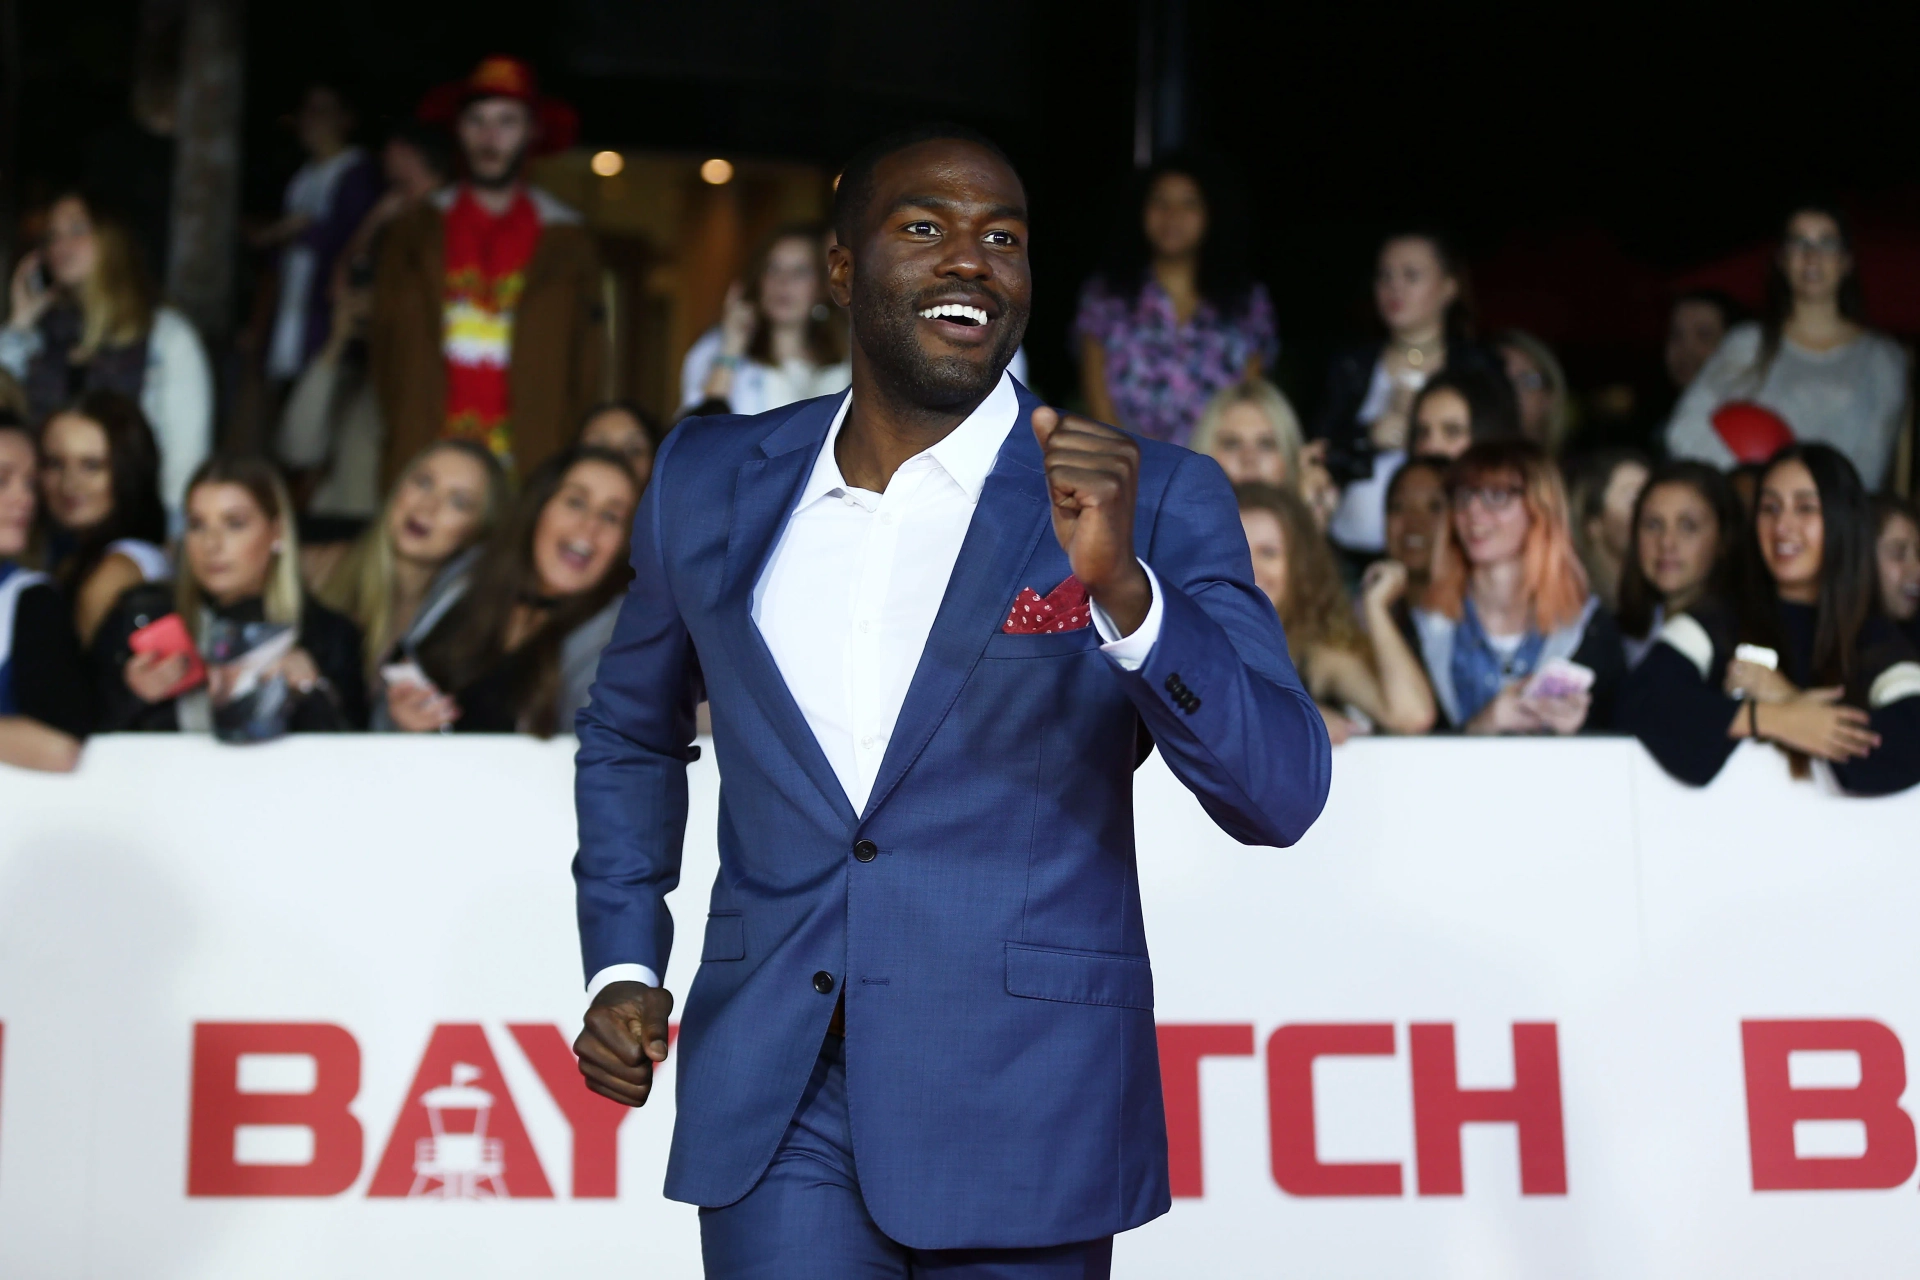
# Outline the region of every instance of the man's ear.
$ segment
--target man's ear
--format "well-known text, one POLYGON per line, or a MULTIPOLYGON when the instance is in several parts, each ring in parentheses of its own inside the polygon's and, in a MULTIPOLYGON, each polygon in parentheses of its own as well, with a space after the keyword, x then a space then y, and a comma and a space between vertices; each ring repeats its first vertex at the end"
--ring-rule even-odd
POLYGON ((854 267, 852 251, 836 241, 827 251, 827 289, 834 302, 842 308, 850 307, 854 267))

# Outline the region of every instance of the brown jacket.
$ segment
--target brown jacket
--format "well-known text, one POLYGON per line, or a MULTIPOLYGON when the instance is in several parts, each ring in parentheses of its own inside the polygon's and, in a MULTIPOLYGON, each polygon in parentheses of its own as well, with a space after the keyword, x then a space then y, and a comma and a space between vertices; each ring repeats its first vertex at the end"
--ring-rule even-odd
MULTIPOLYGON (((602 397, 605 326, 600 261, 592 237, 577 213, 538 188, 528 188, 543 226, 514 318, 509 370, 514 464, 522 475, 569 444, 585 412, 602 397)), ((408 462, 441 434, 445 416, 446 380, 442 354, 444 286, 443 216, 456 192, 451 188, 396 219, 381 242, 369 338, 374 377, 386 430, 382 486, 390 486, 408 462)))

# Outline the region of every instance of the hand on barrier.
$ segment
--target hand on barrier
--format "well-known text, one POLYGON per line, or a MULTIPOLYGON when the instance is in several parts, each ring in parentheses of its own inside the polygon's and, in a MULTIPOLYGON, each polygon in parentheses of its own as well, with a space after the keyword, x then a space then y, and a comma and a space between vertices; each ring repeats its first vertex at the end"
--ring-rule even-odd
POLYGON ((589 1089, 617 1102, 634 1107, 645 1105, 652 1085, 654 1066, 668 1057, 669 1018, 675 1001, 669 991, 631 981, 612 982, 595 997, 584 1019, 584 1026, 573 1047, 589 1089))
POLYGON ((454 699, 429 684, 389 684, 386 696, 388 711, 397 727, 406 732, 436 732, 448 727, 459 718, 461 711, 454 699))
POLYGON ((1865 756, 1880 745, 1880 736, 1868 728, 1869 714, 1865 710, 1839 703, 1842 688, 1811 689, 1783 703, 1762 703, 1759 724, 1761 737, 1826 761, 1840 763, 1865 756))

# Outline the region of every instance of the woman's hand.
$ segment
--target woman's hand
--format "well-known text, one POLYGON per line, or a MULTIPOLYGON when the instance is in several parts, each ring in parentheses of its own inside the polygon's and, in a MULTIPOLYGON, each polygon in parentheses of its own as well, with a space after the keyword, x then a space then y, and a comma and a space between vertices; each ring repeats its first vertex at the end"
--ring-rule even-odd
POLYGON ((1760 720, 1761 737, 1830 762, 1841 763, 1863 757, 1880 745, 1880 736, 1869 728, 1869 713, 1859 708, 1838 703, 1844 691, 1840 688, 1812 689, 1781 703, 1763 703, 1765 714, 1760 720))
POLYGON ((1360 732, 1358 726, 1344 715, 1323 705, 1316 703, 1327 729, 1331 745, 1339 746, 1360 732))
POLYGON ((1317 528, 1324 533, 1340 503, 1341 491, 1333 479, 1327 465, 1328 441, 1323 439, 1304 444, 1299 455, 1300 474, 1297 479, 1298 490, 1312 512, 1317 528))
POLYGON ((22 331, 32 329, 53 302, 53 291, 40 282, 44 261, 43 251, 36 249, 22 256, 11 278, 9 327, 22 331))
POLYGON ((454 700, 429 684, 402 683, 388 686, 386 697, 388 712, 397 727, 406 732, 437 732, 449 726, 459 718, 460 709, 454 700))
POLYGON ((1494 734, 1533 733, 1547 726, 1539 719, 1538 710, 1544 700, 1528 700, 1521 696, 1522 682, 1515 681, 1508 684, 1476 715, 1468 723, 1465 731, 1470 734, 1494 734))
POLYGON ((322 677, 317 665, 308 653, 302 649, 293 648, 275 665, 271 673, 284 677, 289 687, 302 694, 310 693, 320 684, 322 677))
POLYGON ((190 658, 184 653, 165 655, 154 653, 138 653, 131 656, 123 669, 123 677, 129 690, 147 704, 156 704, 170 700, 176 687, 185 679, 190 668, 190 658))
POLYGON ((1729 662, 1724 682, 1725 692, 1734 697, 1749 696, 1763 703, 1783 703, 1799 696, 1801 691, 1777 670, 1744 660, 1736 659, 1729 662))
POLYGON ((737 281, 729 286, 723 305, 722 332, 722 354, 737 359, 744 355, 753 337, 758 318, 756 306, 745 298, 745 285, 737 281))
POLYGON ((1405 593, 1408 580, 1407 567, 1393 560, 1384 559, 1373 562, 1364 572, 1360 584, 1362 605, 1370 612, 1388 612, 1405 593))
POLYGON ((1522 699, 1524 707, 1546 730, 1559 735, 1570 735, 1578 732, 1583 727, 1591 706, 1591 694, 1584 690, 1559 696, 1522 699))

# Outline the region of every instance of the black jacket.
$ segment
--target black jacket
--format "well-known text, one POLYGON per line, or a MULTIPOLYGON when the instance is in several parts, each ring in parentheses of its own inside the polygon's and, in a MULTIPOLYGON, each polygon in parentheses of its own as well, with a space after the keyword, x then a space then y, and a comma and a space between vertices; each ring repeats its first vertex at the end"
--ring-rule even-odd
MULTIPOLYGON (((1375 368, 1386 347, 1382 342, 1347 347, 1337 353, 1329 367, 1326 389, 1310 430, 1311 438, 1329 440, 1328 464, 1335 480, 1342 485, 1372 475, 1374 451, 1368 426, 1359 422, 1357 416, 1367 397, 1375 368)), ((1448 341, 1446 368, 1452 370, 1475 369, 1505 377, 1505 367, 1495 352, 1471 342, 1448 341)))
MULTIPOLYGON (((176 611, 172 583, 151 583, 133 587, 121 597, 97 631, 89 657, 93 668, 99 731, 178 731, 176 700, 152 704, 143 701, 128 688, 122 671, 131 656, 129 636, 146 625, 176 611)), ((304 599, 296 644, 310 656, 327 684, 298 700, 288 725, 293 732, 324 732, 365 729, 368 713, 360 634, 353 622, 310 599, 304 599)), ((263 615, 257 597, 214 612, 237 622, 259 621, 263 615)))
MULTIPOLYGON (((1706 604, 1667 622, 1651 650, 1626 680, 1619 702, 1619 726, 1636 735, 1671 776, 1696 787, 1715 778, 1740 741, 1727 736, 1741 702, 1724 692, 1725 673, 1741 634, 1730 611, 1706 604)), ((1890 794, 1920 782, 1920 696, 1890 697, 1873 707, 1873 690, 1894 666, 1902 667, 1888 684, 1899 683, 1908 670, 1920 679, 1920 662, 1913 647, 1891 621, 1876 613, 1864 626, 1855 648, 1856 686, 1845 701, 1869 710, 1871 729, 1881 736, 1881 745, 1865 757, 1832 767, 1836 779, 1844 790, 1861 795, 1890 794)), ((1801 689, 1811 686, 1812 607, 1782 604, 1781 632, 1787 647, 1779 654, 1782 673, 1801 689)))

